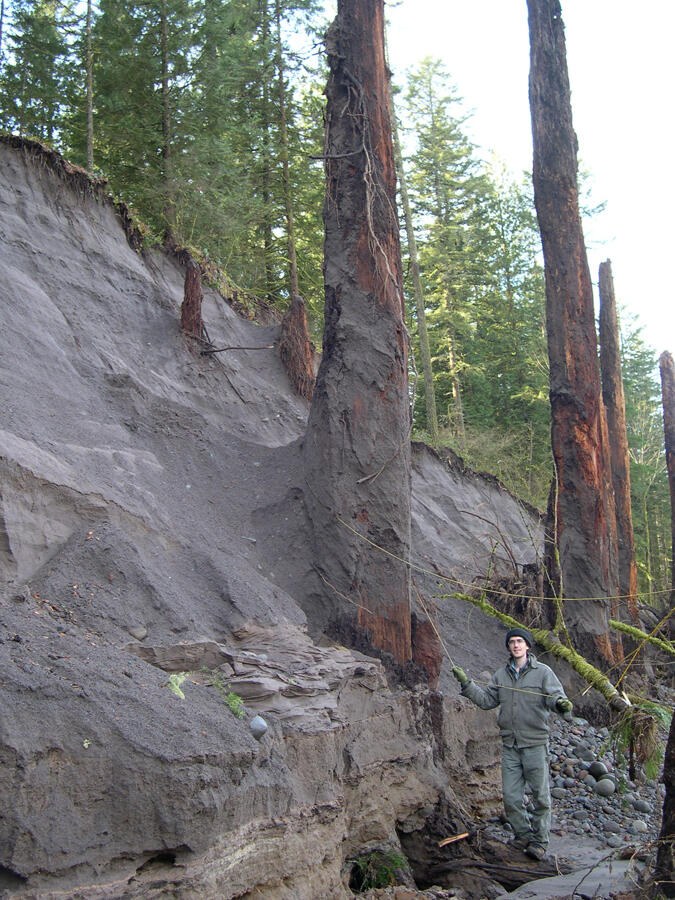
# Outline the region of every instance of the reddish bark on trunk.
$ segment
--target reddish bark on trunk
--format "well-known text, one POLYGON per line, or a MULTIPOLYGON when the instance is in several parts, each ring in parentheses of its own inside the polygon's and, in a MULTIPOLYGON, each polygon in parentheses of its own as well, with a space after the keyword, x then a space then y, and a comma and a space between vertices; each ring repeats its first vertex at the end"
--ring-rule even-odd
POLYGON ((282 321, 280 330, 279 353, 295 391, 307 400, 311 402, 315 381, 315 353, 308 334, 305 303, 297 293, 293 298, 291 304, 282 321))
POLYGON ((429 678, 429 686, 434 690, 438 688, 443 656, 443 649, 435 628, 429 619, 419 617, 413 614, 412 619, 412 656, 414 663, 426 670, 429 678))
MULTIPOLYGON (((667 351, 660 355, 659 361, 662 389, 662 397, 664 424, 666 463, 670 490, 672 551, 671 552, 671 593, 670 597, 671 609, 675 608, 675 368, 672 355, 667 351)), ((671 640, 675 635, 675 616, 670 616, 670 630, 671 640)))
MULTIPOLYGON (((608 589, 611 593, 609 600, 609 619, 620 620, 619 571, 619 555, 616 508, 612 475, 612 464, 607 412, 604 403, 600 402, 599 406, 602 459, 602 482, 606 516, 608 552, 608 589)), ((611 653, 604 656, 613 656, 615 663, 621 662, 624 658, 623 638, 619 632, 609 629, 607 634, 611 647, 611 653)))
POLYGON ((576 134, 573 130, 563 24, 558 0, 528 0, 531 51, 530 92, 534 152, 533 175, 535 202, 544 251, 552 429, 552 446, 557 477, 556 530, 566 622, 576 646, 586 657, 602 664, 616 661, 609 630, 610 597, 617 595, 617 582, 613 570, 611 530, 608 519, 602 409, 592 289, 578 205, 576 134))
POLYGON ((383 0, 338 0, 338 15, 326 38, 330 71, 327 89, 325 232, 325 323, 322 355, 304 445, 308 487, 306 507, 313 533, 315 567, 320 578, 309 604, 311 619, 325 629, 343 620, 369 643, 402 664, 411 659, 411 615, 408 561, 410 542, 410 457, 407 332, 405 327, 399 233, 395 202, 395 169, 389 113, 389 74, 385 62, 383 0))
POLYGON ((611 262, 600 263, 599 278, 600 311, 599 316, 601 370, 602 374, 602 395, 607 416, 613 492, 616 514, 618 557, 619 590, 622 600, 620 605, 621 619, 625 621, 632 620, 636 625, 638 620, 637 597, 637 569, 635 559, 634 537, 632 519, 630 466, 620 352, 619 335, 611 262))
POLYGON ((199 265, 195 260, 191 259, 187 262, 184 286, 184 297, 181 307, 181 327, 187 334, 200 339, 203 334, 203 322, 201 310, 203 296, 201 282, 201 274, 199 265))

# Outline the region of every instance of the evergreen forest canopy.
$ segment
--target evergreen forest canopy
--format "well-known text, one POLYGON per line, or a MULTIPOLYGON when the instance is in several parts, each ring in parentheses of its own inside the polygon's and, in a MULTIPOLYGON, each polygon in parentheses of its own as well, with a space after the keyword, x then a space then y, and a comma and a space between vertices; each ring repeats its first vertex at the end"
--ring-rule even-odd
MULTIPOLYGON (((305 299, 313 338, 320 342, 323 301, 323 92, 326 80, 323 38, 328 22, 320 0, 97 0, 3 0, 0 9, 0 128, 46 143, 80 166, 108 180, 112 192, 127 203, 147 229, 147 241, 180 245, 217 264, 232 283, 264 297, 281 311, 289 304, 293 276, 288 261, 297 258, 297 289, 305 299)), ((467 136, 461 100, 441 62, 425 58, 400 85, 394 97, 403 159, 399 178, 407 188, 408 229, 402 229, 409 325, 419 377, 414 371, 416 436, 455 450, 473 467, 494 473, 519 496, 544 507, 552 474, 543 273, 529 177, 516 182, 496 165, 486 165, 467 136), (428 358, 431 395, 422 389, 422 367, 428 358), (420 353, 420 331, 428 338, 428 354, 420 353)), ((636 322, 622 322, 622 358, 631 464, 633 516, 640 590, 654 593, 652 605, 662 606, 670 587, 670 512, 655 354, 643 341, 636 322)))

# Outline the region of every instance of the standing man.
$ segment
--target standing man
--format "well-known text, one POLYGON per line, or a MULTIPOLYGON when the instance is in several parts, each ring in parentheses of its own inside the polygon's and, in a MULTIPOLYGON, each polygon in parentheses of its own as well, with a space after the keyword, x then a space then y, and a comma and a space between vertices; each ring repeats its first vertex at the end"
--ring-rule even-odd
POLYGON ((531 650, 533 642, 531 634, 523 628, 511 628, 506 635, 506 646, 510 653, 508 662, 495 672, 485 690, 468 678, 461 668, 454 666, 451 672, 461 685, 461 693, 481 708, 487 710, 499 706, 498 724, 502 740, 502 774, 503 796, 506 817, 515 834, 513 844, 538 861, 544 858, 548 847, 551 813, 548 752, 549 711, 554 710, 571 719, 572 705, 555 674, 547 665, 538 662, 531 650), (530 815, 525 807, 524 795, 526 783, 533 792, 534 812, 530 815))

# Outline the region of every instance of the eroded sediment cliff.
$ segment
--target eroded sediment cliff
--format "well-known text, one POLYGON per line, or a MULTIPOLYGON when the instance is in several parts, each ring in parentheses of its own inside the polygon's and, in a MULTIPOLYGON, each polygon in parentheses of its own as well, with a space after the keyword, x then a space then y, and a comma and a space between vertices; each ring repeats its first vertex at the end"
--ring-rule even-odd
MULTIPOLYGON (((350 861, 370 846, 398 847, 401 835, 465 828, 475 814, 496 805, 497 748, 493 718, 461 706, 444 662, 438 693, 422 683, 406 688, 392 680, 379 660, 340 646, 323 635, 323 619, 305 602, 312 564, 308 549, 299 440, 306 425, 307 403, 293 394, 275 349, 241 350, 204 358, 178 327, 184 273, 178 260, 160 251, 136 251, 126 239, 118 211, 99 187, 35 145, 0 141, 0 286, 2 415, 0 425, 0 674, 3 701, 0 716, 0 889, 10 898, 112 898, 349 897, 350 861), (256 712, 265 717, 269 731, 257 741, 248 726, 256 712), (231 692, 244 699, 243 718, 237 712, 231 692)), ((504 553, 504 539, 520 564, 535 560, 538 520, 495 483, 466 472, 418 446, 413 469, 413 536, 416 585, 435 616, 449 654, 478 674, 503 654, 501 629, 476 610, 440 596, 452 590, 440 572, 468 584, 504 553)), ((216 292, 205 287, 202 313, 215 346, 262 347, 275 343, 278 328, 244 319, 216 292)))

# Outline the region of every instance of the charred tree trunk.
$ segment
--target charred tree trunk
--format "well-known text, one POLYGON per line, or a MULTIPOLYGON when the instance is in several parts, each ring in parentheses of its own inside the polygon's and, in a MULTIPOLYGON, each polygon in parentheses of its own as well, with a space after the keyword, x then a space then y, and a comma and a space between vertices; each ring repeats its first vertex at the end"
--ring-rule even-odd
POLYGON ((402 664, 411 658, 411 617, 408 560, 410 544, 410 460, 407 332, 405 327, 399 233, 395 202, 395 170, 389 112, 389 74, 385 64, 383 0, 339 0, 337 17, 326 38, 330 71, 327 92, 325 229, 325 321, 322 356, 303 449, 307 473, 307 510, 313 532, 315 568, 318 578, 310 612, 316 625, 327 629, 342 625, 343 639, 376 647, 402 664))
MULTIPOLYGON (((664 763, 663 781, 666 789, 663 810, 662 825, 660 833, 654 874, 655 884, 655 896, 675 897, 675 715, 671 723, 666 749, 664 763)), ((672 371, 672 356, 671 358, 671 373, 672 371)))
POLYGON ((201 281, 201 274, 199 264, 191 258, 187 264, 184 285, 184 297, 181 307, 181 328, 190 336, 201 339, 203 335, 204 328, 201 309, 203 296, 201 281))
POLYGON ((315 354, 314 349, 309 339, 307 324, 305 303, 298 293, 292 299, 290 306, 281 323, 279 345, 279 354, 288 374, 295 391, 310 402, 312 398, 315 381, 315 372, 314 368, 315 354))
POLYGON ((612 484, 616 513, 619 585, 621 620, 638 622, 637 598, 637 574, 632 519, 630 465, 621 364, 618 322, 611 266, 609 259, 600 265, 599 274, 600 311, 599 316, 602 393, 607 418, 611 464, 612 484))
MULTIPOLYGON (((611 619, 618 620, 620 611, 619 572, 619 555, 616 507, 612 477, 612 464, 607 412, 602 398, 599 406, 602 460, 602 476, 603 494, 605 505, 605 516, 607 525, 608 567, 609 615, 611 619)), ((609 632, 611 651, 615 662, 621 662, 624 658, 623 637, 612 628, 609 632)))
MULTIPOLYGON (((675 368, 672 355, 668 352, 663 352, 659 359, 662 390, 666 461, 670 492, 671 516, 671 583, 670 606, 671 610, 675 608, 675 368)), ((669 631, 671 639, 675 639, 675 616, 671 616, 669 620, 669 631)))
POLYGON ((533 171, 534 195, 545 260, 547 323, 552 419, 552 445, 557 483, 555 527, 567 627, 582 654, 603 664, 615 662, 609 630, 610 596, 616 596, 616 573, 612 571, 612 543, 605 480, 605 455, 597 347, 591 283, 578 205, 576 134, 573 130, 563 25, 559 0, 528 0, 531 49, 530 94, 534 152, 533 171))

